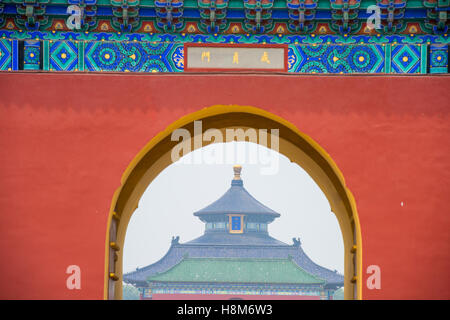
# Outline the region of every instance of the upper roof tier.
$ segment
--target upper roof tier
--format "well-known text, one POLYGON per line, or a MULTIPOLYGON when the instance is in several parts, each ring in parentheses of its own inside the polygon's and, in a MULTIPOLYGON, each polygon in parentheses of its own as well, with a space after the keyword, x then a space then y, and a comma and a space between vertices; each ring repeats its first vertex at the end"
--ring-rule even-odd
POLYGON ((272 219, 280 216, 280 214, 267 207, 257 200, 243 187, 243 182, 240 175, 242 167, 237 165, 233 167, 234 173, 234 178, 231 183, 231 186, 223 196, 208 206, 194 213, 195 216, 203 217, 210 215, 217 215, 236 214, 251 215, 266 216, 272 218, 272 219))

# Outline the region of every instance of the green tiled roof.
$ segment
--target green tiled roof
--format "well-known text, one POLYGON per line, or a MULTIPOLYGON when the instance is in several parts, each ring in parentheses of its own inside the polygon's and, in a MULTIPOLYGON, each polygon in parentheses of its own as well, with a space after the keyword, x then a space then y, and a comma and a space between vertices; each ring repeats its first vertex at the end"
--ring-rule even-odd
POLYGON ((147 281, 170 282, 210 282, 233 283, 278 283, 301 284, 323 284, 325 281, 314 276, 308 273, 297 265, 291 259, 260 259, 238 258, 185 258, 179 263, 167 271, 148 277, 147 281))

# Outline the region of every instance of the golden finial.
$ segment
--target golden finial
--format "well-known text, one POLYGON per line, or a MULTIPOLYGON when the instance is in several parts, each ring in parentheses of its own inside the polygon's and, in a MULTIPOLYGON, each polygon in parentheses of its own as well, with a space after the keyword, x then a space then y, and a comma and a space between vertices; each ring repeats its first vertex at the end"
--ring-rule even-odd
POLYGON ((234 180, 241 180, 241 176, 240 176, 242 168, 242 166, 240 165, 235 165, 233 166, 234 174, 234 180))

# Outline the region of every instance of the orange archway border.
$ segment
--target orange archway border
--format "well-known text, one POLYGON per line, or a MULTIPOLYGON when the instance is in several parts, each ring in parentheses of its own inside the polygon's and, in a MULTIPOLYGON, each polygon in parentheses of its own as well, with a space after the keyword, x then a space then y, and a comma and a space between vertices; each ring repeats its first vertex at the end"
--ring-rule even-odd
MULTIPOLYGON (((314 180, 325 194, 339 223, 344 241, 344 291, 345 299, 362 299, 362 242, 361 231, 355 201, 352 194, 345 185, 344 177, 332 159, 321 146, 286 120, 262 109, 248 106, 228 105, 216 105, 195 112, 178 119, 157 135, 142 149, 127 167, 121 179, 121 185, 114 194, 108 219, 105 246, 105 266, 104 299, 122 299, 122 251, 127 227, 132 215, 135 210, 144 191, 157 175, 172 163, 171 158, 171 150, 179 141, 171 141, 171 134, 176 129, 183 128, 188 130, 194 137, 194 121, 202 120, 203 132, 212 128, 223 130, 230 128, 240 128, 269 129, 279 129, 279 152, 283 154, 303 168, 314 180)), ((196 146, 192 144, 191 150, 195 150, 196 146)))

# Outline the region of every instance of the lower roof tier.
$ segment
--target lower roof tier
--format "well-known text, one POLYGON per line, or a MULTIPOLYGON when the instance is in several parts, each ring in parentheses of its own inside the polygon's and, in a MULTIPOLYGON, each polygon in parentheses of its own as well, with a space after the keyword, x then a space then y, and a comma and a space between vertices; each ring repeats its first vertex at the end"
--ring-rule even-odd
POLYGON ((301 268, 291 259, 270 259, 248 258, 183 258, 180 262, 168 270, 148 277, 148 282, 159 282, 218 283, 259 283, 315 285, 325 285, 325 281, 307 272, 301 268))
POLYGON ((293 245, 282 244, 269 246, 265 245, 249 245, 244 244, 240 245, 208 244, 181 244, 174 240, 167 254, 157 262, 142 268, 137 268, 136 271, 130 272, 124 275, 124 281, 138 286, 144 287, 148 286, 147 279, 157 274, 163 273, 172 268, 186 258, 228 258, 251 259, 291 259, 295 264, 306 272, 327 282, 325 286, 332 287, 339 287, 343 286, 344 280, 344 276, 335 271, 330 270, 319 265, 313 262, 305 253, 298 242, 293 245))

